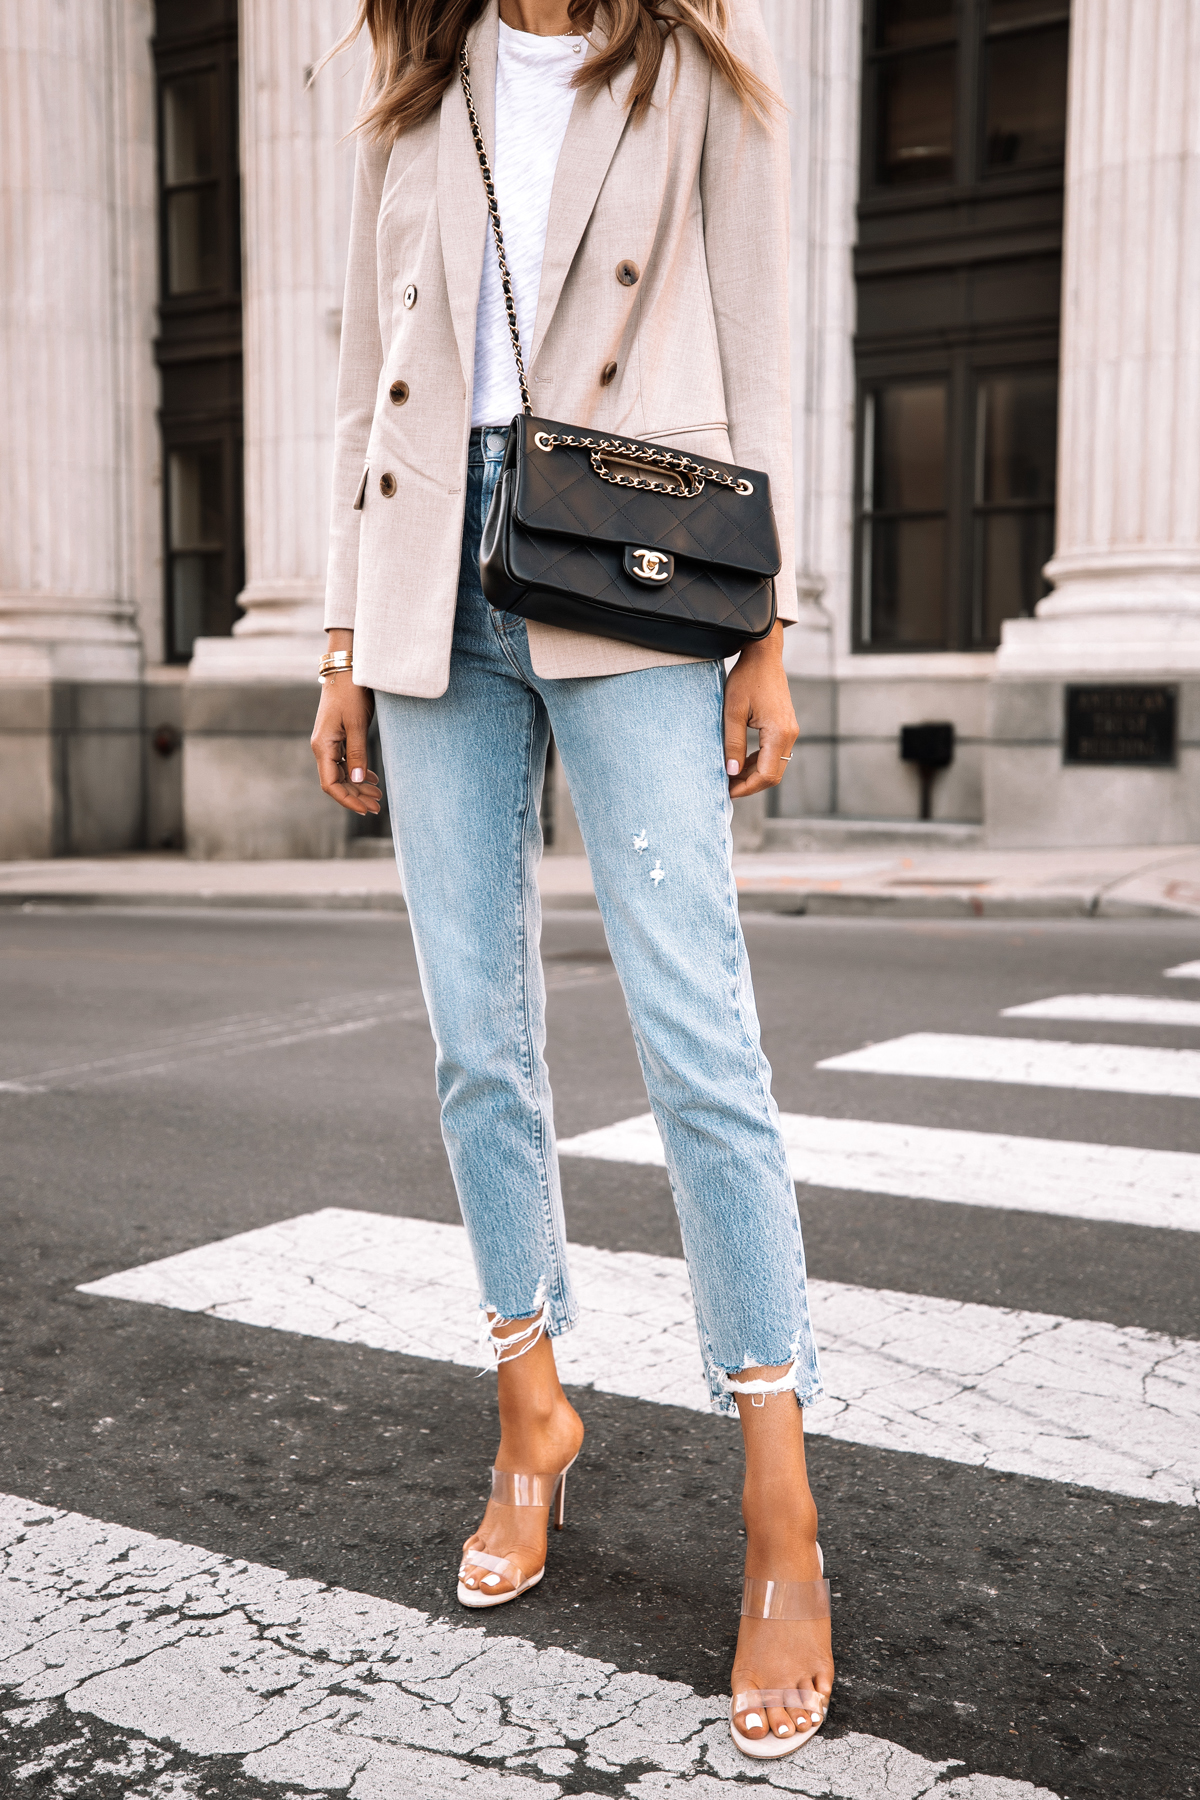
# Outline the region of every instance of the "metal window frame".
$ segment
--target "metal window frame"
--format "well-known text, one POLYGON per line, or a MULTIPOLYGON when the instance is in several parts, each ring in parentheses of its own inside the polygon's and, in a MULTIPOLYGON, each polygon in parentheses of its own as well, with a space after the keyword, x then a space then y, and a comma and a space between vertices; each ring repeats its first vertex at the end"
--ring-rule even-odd
POLYGON ((1011 171, 986 170, 986 50, 989 42, 1070 23, 1070 0, 1048 0, 1035 19, 991 25, 987 0, 956 0, 953 23, 959 58, 955 98, 955 163, 952 181, 892 187, 877 182, 879 70, 898 59, 952 42, 950 33, 921 46, 878 47, 879 0, 865 0, 862 23, 861 164, 855 268, 861 315, 855 337, 856 399, 851 649, 854 654, 891 655, 985 650, 994 647, 979 631, 982 571, 976 571, 975 437, 978 383, 988 375, 1059 368, 1060 283, 1049 298, 1049 277, 1062 255, 1063 164, 1011 171), (896 646, 872 641, 867 613, 864 487, 865 395, 883 385, 913 380, 944 380, 949 388, 947 431, 947 612, 941 642, 896 646), (1031 296, 1007 318, 968 307, 931 325, 914 317, 912 294, 929 281, 966 284, 1000 275, 1031 296), (871 283, 866 310, 870 325, 863 324, 864 282, 871 283))
POLYGON ((163 389, 158 415, 163 464, 161 507, 163 542, 162 608, 165 660, 186 663, 190 653, 174 642, 169 462, 172 452, 219 443, 222 447, 222 480, 224 499, 223 583, 228 599, 226 629, 231 629, 239 614, 237 597, 244 585, 244 525, 241 276, 242 263, 237 0, 158 0, 154 42, 159 296, 159 333, 154 346, 163 389), (221 223, 220 281, 217 287, 185 295, 170 295, 168 284, 167 205, 170 193, 208 185, 209 181, 166 185, 163 89, 172 79, 215 70, 218 81, 218 206, 221 223))

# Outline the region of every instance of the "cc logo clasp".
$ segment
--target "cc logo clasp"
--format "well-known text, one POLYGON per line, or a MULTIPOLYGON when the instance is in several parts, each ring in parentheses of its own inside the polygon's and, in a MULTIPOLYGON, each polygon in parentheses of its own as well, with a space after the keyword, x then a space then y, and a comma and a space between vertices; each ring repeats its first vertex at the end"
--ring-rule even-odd
POLYGON ((627 553, 627 565, 631 574, 638 580, 657 585, 669 582, 673 573, 673 558, 668 554, 644 548, 632 548, 627 553))

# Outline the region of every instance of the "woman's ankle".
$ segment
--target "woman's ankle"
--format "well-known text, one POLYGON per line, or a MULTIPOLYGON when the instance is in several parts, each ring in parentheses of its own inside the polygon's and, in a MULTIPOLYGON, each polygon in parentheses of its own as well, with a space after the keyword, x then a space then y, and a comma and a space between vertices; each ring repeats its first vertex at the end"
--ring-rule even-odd
POLYGON ((772 1536, 784 1535, 807 1542, 815 1539, 818 1527, 818 1511, 808 1486, 774 1481, 767 1479, 752 1483, 748 1478, 743 1488, 742 1515, 748 1533, 767 1533, 772 1536))
POLYGON ((500 1455, 506 1463, 516 1457, 513 1467, 529 1468, 545 1464, 545 1472, 576 1453, 584 1434, 583 1423, 564 1394, 546 1405, 540 1399, 500 1406, 501 1440, 500 1455))

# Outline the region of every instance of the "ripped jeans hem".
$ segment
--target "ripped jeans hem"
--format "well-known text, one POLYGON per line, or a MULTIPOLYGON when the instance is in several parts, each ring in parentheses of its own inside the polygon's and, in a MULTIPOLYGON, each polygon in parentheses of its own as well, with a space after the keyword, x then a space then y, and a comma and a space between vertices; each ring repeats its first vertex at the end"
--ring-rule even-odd
MULTIPOLYGON (((713 1393, 710 1386, 710 1410, 713 1414, 733 1418, 739 1417, 737 1402, 733 1394, 728 1392, 713 1393)), ((826 1397, 823 1387, 818 1386, 802 1392, 798 1386, 793 1389, 796 1394, 797 1404, 804 1410, 826 1397)))
POLYGON ((504 1337, 497 1335, 497 1328, 512 1324, 514 1320, 504 1315, 486 1302, 481 1301, 478 1316, 478 1345, 482 1374, 497 1369, 501 1363, 518 1360, 532 1350, 543 1336, 551 1339, 560 1337, 575 1326, 578 1316, 576 1311, 555 1313, 542 1281, 539 1286, 529 1311, 516 1315, 529 1321, 521 1330, 504 1337))
POLYGON ((824 1396, 822 1384, 810 1366, 805 1366, 799 1356, 794 1356, 784 1374, 771 1380, 758 1379, 745 1380, 741 1371, 726 1371, 714 1366, 709 1373, 710 1406, 713 1411, 726 1416, 738 1416, 737 1395, 748 1395, 753 1406, 765 1405, 766 1397, 793 1391, 802 1409, 813 1404, 824 1396))

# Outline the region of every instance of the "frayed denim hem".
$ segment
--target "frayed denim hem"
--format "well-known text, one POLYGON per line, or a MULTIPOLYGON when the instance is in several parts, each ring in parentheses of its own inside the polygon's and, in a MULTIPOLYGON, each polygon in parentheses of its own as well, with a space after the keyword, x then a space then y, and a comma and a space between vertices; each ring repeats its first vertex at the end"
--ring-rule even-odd
MULTIPOLYGON (((737 1418, 739 1413, 735 1396, 732 1391, 714 1391, 710 1380, 710 1411, 716 1415, 737 1418)), ((789 1390, 795 1392, 798 1405, 804 1410, 825 1397, 825 1392, 821 1383, 801 1389, 800 1382, 789 1383, 789 1390)), ((787 1388, 777 1391, 789 1391, 787 1388)))
POLYGON ((515 1322, 481 1300, 478 1315, 478 1347, 482 1374, 498 1368, 502 1364, 517 1360, 533 1350, 542 1337, 557 1338, 573 1328, 578 1318, 577 1311, 554 1313, 544 1280, 539 1283, 529 1312, 518 1315, 530 1321, 521 1330, 502 1337, 497 1329, 515 1322))
POLYGON ((802 1326, 793 1340, 788 1360, 781 1375, 768 1379, 746 1377, 748 1368, 781 1366, 747 1358, 738 1370, 724 1370, 713 1354, 711 1344, 704 1358, 712 1411, 727 1416, 738 1416, 737 1396, 749 1396, 752 1406, 764 1407, 767 1397, 788 1392, 794 1392, 801 1408, 814 1404, 824 1393, 817 1354, 809 1328, 802 1326))

